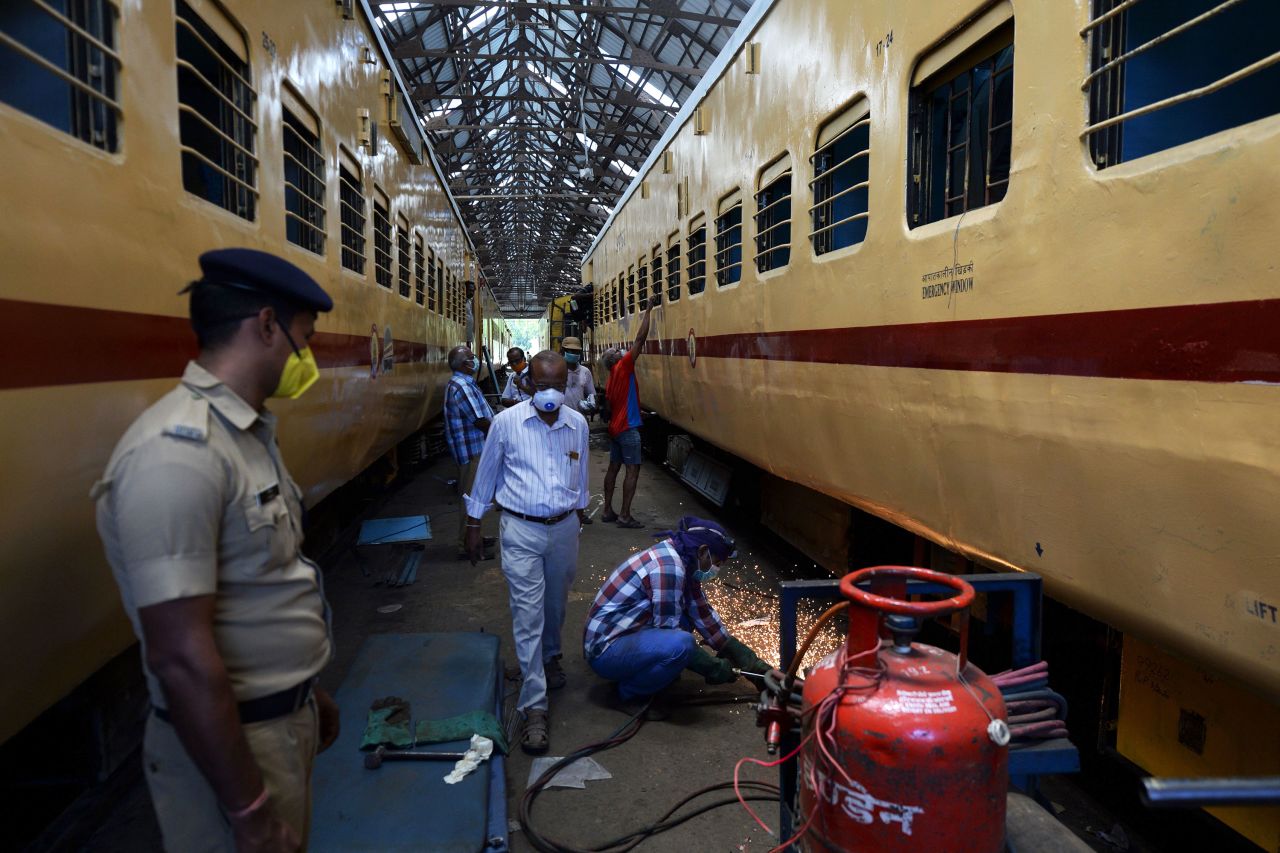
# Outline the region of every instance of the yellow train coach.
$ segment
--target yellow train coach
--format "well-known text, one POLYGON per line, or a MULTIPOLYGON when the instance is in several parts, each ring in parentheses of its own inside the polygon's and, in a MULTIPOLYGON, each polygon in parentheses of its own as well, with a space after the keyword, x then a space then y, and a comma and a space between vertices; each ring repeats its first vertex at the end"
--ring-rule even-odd
MULTIPOLYGON (((812 518, 838 522, 820 532, 791 512, 792 527, 813 541, 845 541, 839 513, 819 512, 831 499, 864 510, 991 568, 1039 572, 1052 596, 1124 632, 1117 748, 1148 770, 1169 776, 1280 773, 1280 281, 1275 242, 1280 193, 1280 7, 1265 0, 914 0, 780 0, 758 4, 638 175, 584 260, 583 280, 596 286, 597 343, 627 343, 651 294, 665 295, 638 374, 643 404, 677 426, 771 473, 764 481, 794 492, 796 483, 829 497, 803 503, 812 518)), ((1215 812, 1270 850, 1280 848, 1280 814, 1275 808, 1215 812)))
MULTIPOLYGON (((322 378, 303 399, 272 403, 284 421, 280 435, 287 462, 313 505, 420 427, 441 408, 447 348, 468 338, 465 281, 476 280, 473 249, 368 7, 349 3, 261 3, 248 0, 172 0, 165 2, 19 0, 0 7, 0 194, 7 214, 0 235, 0 458, 0 684, 0 742, 133 642, 97 538, 88 492, 120 435, 139 412, 173 386, 194 346, 180 289, 198 275, 197 256, 212 247, 247 246, 275 252, 310 272, 334 298, 336 310, 321 317, 313 345, 322 378)), ((471 319, 485 341, 506 333, 495 300, 483 286, 471 319)))

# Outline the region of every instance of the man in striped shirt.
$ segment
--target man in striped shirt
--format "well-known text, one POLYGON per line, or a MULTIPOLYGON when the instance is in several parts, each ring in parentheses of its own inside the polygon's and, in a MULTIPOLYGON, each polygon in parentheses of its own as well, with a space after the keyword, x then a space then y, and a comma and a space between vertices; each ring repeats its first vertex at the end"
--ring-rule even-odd
MULTIPOLYGON (((483 446, 494 415, 474 377, 477 361, 468 346, 454 347, 448 354, 448 363, 453 373, 446 387, 444 407, 445 419, 445 439, 458 470, 457 480, 459 493, 465 495, 471 490, 477 471, 483 446)), ((466 559, 468 555, 466 544, 466 508, 459 508, 457 549, 459 559, 466 559)), ((484 545, 491 546, 495 543, 490 540, 484 545)))
POLYGON ((500 524, 501 567, 508 584, 516 653, 524 679, 517 704, 526 719, 522 747, 528 753, 544 753, 549 746, 547 689, 564 686, 566 679, 560 663, 562 629, 569 588, 575 575, 578 554, 579 514, 588 504, 588 423, 580 413, 562 405, 567 381, 567 367, 562 355, 546 350, 533 357, 530 369, 532 399, 502 411, 492 421, 473 486, 466 498, 468 547, 474 565, 481 552, 480 522, 492 502, 504 510, 500 524))
MULTIPOLYGON (((703 676, 709 685, 734 682, 739 671, 763 674, 771 668, 750 649, 728 633, 720 618, 706 598, 701 584, 714 579, 722 563, 736 554, 734 542, 722 526, 713 521, 685 515, 676 530, 657 534, 663 541, 630 557, 614 571, 594 599, 584 631, 584 655, 594 672, 617 683, 618 699, 630 710, 648 701, 687 668, 703 676), (720 656, 713 657, 699 647, 689 629, 695 629, 720 656)), ((665 717, 665 710, 651 705, 649 718, 665 717)))

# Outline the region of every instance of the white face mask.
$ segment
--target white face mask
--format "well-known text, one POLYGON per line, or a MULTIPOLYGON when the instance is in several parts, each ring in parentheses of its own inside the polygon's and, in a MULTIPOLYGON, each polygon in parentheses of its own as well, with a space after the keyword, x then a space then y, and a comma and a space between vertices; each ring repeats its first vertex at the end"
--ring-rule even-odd
POLYGON ((554 412, 560 408, 564 399, 564 393, 558 390, 553 388, 538 391, 532 398, 533 405, 541 412, 554 412))

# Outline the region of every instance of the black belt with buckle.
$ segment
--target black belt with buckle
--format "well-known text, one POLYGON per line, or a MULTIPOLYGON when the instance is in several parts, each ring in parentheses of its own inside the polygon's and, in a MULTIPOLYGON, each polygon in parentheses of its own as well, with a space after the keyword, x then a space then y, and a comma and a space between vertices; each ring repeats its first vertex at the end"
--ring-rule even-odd
MULTIPOLYGON (((315 678, 310 678, 289 689, 265 696, 243 701, 238 703, 239 716, 242 724, 247 724, 267 721, 291 714, 303 706, 310 697, 315 678)), ((157 718, 172 724, 172 719, 168 710, 154 705, 152 709, 157 718)))
POLYGON ((527 521, 547 525, 552 525, 558 523, 576 510, 568 510, 558 515, 550 517, 541 517, 523 514, 518 512, 501 507, 499 507, 504 512, 512 516, 527 521))

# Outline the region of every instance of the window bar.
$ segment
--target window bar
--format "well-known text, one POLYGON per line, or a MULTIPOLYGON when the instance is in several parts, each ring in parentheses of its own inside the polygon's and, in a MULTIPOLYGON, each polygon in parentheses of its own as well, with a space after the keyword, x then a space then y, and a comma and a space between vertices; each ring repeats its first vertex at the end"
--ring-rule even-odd
MULTIPOLYGON (((814 154, 809 157, 811 163, 819 156, 824 153, 847 135, 860 127, 869 126, 871 118, 869 114, 867 116, 853 123, 849 127, 842 131, 825 144, 816 149, 814 154)), ((831 167, 828 171, 839 168, 858 156, 866 152, 860 152, 842 162, 831 167)))
POLYGON ((95 89, 89 84, 70 74, 62 68, 29 49, 6 33, 0 31, 0 43, 4 44, 79 90, 109 106, 118 115, 122 115, 122 109, 119 103, 102 92, 95 89))
POLYGON ((867 148, 859 151, 848 157, 843 161, 821 171, 813 180, 808 182, 811 187, 819 181, 830 176, 835 172, 856 160, 860 158, 868 157, 871 152, 870 145, 867 148))
POLYGON ((1082 37, 1087 35, 1090 31, 1131 7, 1137 4, 1141 0, 1124 0, 1119 5, 1113 8, 1106 13, 1090 21, 1079 33, 1082 37))
POLYGON ((852 192, 869 188, 870 181, 864 181, 846 188, 826 198, 807 209, 812 212, 821 207, 829 205, 834 201, 852 192))
MULTIPOLYGON (((79 24, 42 0, 26 0, 33 5, 53 18, 73 33, 88 42, 94 47, 115 61, 118 67, 123 65, 120 55, 98 37, 84 28, 79 24)), ((103 6, 118 12, 116 3, 103 1, 103 6)))
POLYGON ((1089 74, 1085 79, 1082 85, 1082 90, 1087 89, 1095 78, 1112 68, 1202 23, 1245 1, 1246 0, 1227 0, 1219 5, 1173 28, 1141 45, 1115 57, 1089 74))
POLYGON ((960 93, 949 94, 946 124, 946 164, 943 195, 945 218, 968 209, 968 190, 971 170, 968 157, 969 132, 972 116, 972 70, 964 74, 964 87, 960 93), (961 142, 951 146, 950 141, 954 136, 953 122, 955 114, 954 103, 961 99, 965 99, 965 130, 961 142), (952 165, 956 151, 963 151, 962 159, 964 172, 960 192, 958 196, 950 195, 952 188, 952 165), (952 205, 956 201, 960 202, 959 210, 954 209, 952 205))
POLYGON ((1123 122, 1211 94, 1267 68, 1280 63, 1280 52, 1276 52, 1247 66, 1206 85, 1109 118, 1091 125, 1081 134, 1082 138, 1123 122))
MULTIPOLYGON (((212 45, 184 18, 180 15, 175 19, 178 26, 182 27, 200 43, 219 64, 223 70, 237 81, 252 94, 256 97, 256 90, 249 80, 228 63, 219 50, 212 45)), ((178 60, 179 64, 185 65, 204 79, 200 72, 184 60, 178 60)))
POLYGON ((864 211, 860 213, 854 214, 818 229, 812 232, 811 239, 817 235, 826 233, 842 225, 861 219, 865 219, 869 218, 869 212, 864 211))
POLYGON ((256 198, 258 194, 257 190, 240 178, 228 171, 220 165, 212 161, 202 153, 189 146, 183 145, 179 145, 179 150, 184 153, 190 154, 199 159, 224 177, 239 185, 244 191, 252 195, 256 198))

